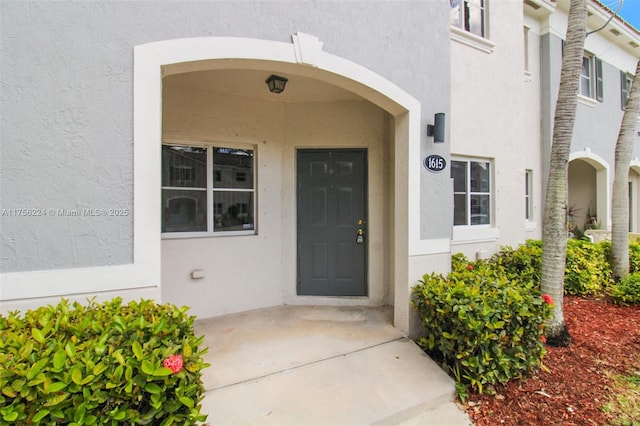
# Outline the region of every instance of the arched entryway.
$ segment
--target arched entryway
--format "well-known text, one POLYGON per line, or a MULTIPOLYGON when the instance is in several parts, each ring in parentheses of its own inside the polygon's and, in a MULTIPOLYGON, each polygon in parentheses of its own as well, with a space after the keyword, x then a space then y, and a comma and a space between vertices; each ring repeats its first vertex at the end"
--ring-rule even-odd
POLYGON ((610 222, 608 164, 600 157, 588 151, 584 151, 571 154, 568 169, 568 218, 570 228, 576 232, 581 233, 590 228, 598 228, 607 229, 610 222))
POLYGON ((136 47, 135 132, 135 160, 145 160, 144 166, 136 161, 136 213, 140 204, 148 222, 140 228, 152 246, 150 256, 156 255, 162 272, 162 301, 191 306, 194 315, 209 316, 281 304, 395 305, 395 325, 407 332, 409 327, 408 246, 409 199, 420 183, 411 182, 406 163, 412 152, 419 152, 419 103, 392 84, 365 68, 321 51, 322 44, 312 36, 296 34, 292 44, 248 39, 210 38, 172 40, 136 47), (297 155, 303 148, 323 151, 354 150, 366 153, 367 212, 367 292, 357 297, 304 297, 297 292, 298 241, 295 227, 298 221, 296 202, 297 155), (191 174, 176 163, 173 171, 163 170, 159 154, 162 147, 188 148, 189 161, 206 162, 205 182, 190 194, 227 191, 227 195, 241 201, 209 203, 211 212, 198 222, 198 235, 160 234, 165 204, 186 189, 173 187, 191 174), (241 187, 215 187, 215 167, 226 164, 232 151, 251 159, 251 177, 243 171, 241 187), (273 73, 288 78, 286 91, 277 95, 268 91, 264 80, 273 73), (236 222, 228 222, 232 232, 216 234, 214 227, 231 208, 236 222), (162 173, 176 178, 168 184, 162 173), (164 202, 158 186, 166 192, 164 202), (250 177, 253 185, 245 186, 250 177), (146 176, 138 181, 138 173, 146 176))

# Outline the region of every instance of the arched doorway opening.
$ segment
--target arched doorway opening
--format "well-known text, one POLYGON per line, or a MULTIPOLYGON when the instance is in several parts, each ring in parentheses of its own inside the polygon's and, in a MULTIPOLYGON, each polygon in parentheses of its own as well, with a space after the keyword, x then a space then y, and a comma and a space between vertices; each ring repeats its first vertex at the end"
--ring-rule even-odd
MULTIPOLYGON (((419 103, 396 86, 367 69, 322 51, 321 44, 312 36, 296 34, 292 44, 248 39, 208 38, 173 40, 136 47, 134 112, 135 116, 135 209, 143 213, 144 223, 134 222, 134 232, 149 245, 149 256, 161 268, 161 300, 191 306, 194 315, 209 316, 281 304, 308 303, 342 305, 393 304, 395 325, 406 332, 409 327, 408 247, 410 234, 406 228, 411 192, 417 193, 420 183, 412 182, 406 166, 411 153, 419 152, 419 103), (312 297, 297 294, 297 259, 296 156, 299 149, 355 149, 367 152, 367 265, 367 293, 356 297, 312 297), (162 145, 197 148, 199 160, 216 166, 216 154, 238 151, 252 156, 253 187, 215 187, 216 168, 207 166, 205 182, 191 192, 213 193, 214 201, 206 215, 209 226, 202 235, 161 235, 163 202, 158 185, 168 192, 186 190, 165 182, 160 152, 162 145), (235 219, 241 211, 244 222, 252 211, 255 215, 248 227, 223 235, 215 235, 215 222, 230 211, 228 203, 215 203, 216 191, 252 193, 252 203, 233 202, 235 219), (290 79, 284 93, 275 95, 267 91, 264 79, 274 73, 290 79)), ((186 178, 191 173, 176 169, 173 177, 186 178)))
POLYGON ((580 234, 589 229, 608 229, 610 222, 610 212, 608 166, 604 160, 589 151, 571 154, 568 169, 568 218, 570 230, 575 233, 580 234))

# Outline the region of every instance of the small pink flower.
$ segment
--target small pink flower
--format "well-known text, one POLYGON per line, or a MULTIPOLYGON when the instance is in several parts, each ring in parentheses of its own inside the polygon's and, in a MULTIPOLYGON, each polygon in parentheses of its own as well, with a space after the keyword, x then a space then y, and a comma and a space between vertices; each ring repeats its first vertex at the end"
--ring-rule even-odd
POLYGON ((170 369, 174 374, 179 372, 182 370, 183 366, 183 359, 181 355, 172 355, 163 361, 163 366, 170 369))
POLYGON ((542 294, 542 296, 541 296, 545 302, 549 304, 549 305, 553 305, 553 301, 550 295, 546 294, 542 294))
POLYGON ((543 335, 541 336, 540 337, 540 341, 544 343, 548 342, 547 341, 546 337, 543 335))
POLYGON ((473 266, 472 264, 468 264, 467 266, 467 270, 471 271, 472 269, 473 271, 473 266))

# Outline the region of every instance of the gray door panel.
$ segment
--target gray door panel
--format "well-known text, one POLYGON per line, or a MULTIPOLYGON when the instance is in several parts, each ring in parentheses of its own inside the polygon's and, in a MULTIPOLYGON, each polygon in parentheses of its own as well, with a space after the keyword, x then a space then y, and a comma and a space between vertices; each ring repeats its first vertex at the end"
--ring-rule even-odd
POLYGON ((367 295, 366 258, 366 214, 367 196, 366 192, 367 162, 365 150, 337 149, 333 150, 299 150, 297 160, 297 181, 298 295, 351 296, 363 296, 367 295), (362 233, 361 240, 357 239, 359 229, 362 233))

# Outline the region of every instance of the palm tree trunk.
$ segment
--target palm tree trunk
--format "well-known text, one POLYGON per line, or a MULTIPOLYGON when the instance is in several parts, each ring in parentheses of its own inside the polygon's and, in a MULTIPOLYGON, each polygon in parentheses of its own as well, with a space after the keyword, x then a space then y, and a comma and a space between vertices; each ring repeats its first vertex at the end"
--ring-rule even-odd
POLYGON ((548 181, 546 192, 543 220, 543 249, 541 279, 541 290, 552 297, 555 302, 553 316, 547 325, 547 341, 550 345, 567 346, 571 340, 565 323, 563 310, 564 278, 568 232, 567 223, 568 164, 575 119, 586 32, 587 4, 585 0, 571 0, 558 97, 556 104, 548 181))
POLYGON ((627 276, 629 272, 629 243, 628 239, 629 227, 629 207, 628 184, 629 167, 632 154, 638 116, 640 115, 640 66, 640 61, 638 61, 630 93, 624 113, 615 151, 615 164, 612 200, 612 228, 611 263, 614 279, 617 281, 627 276))

